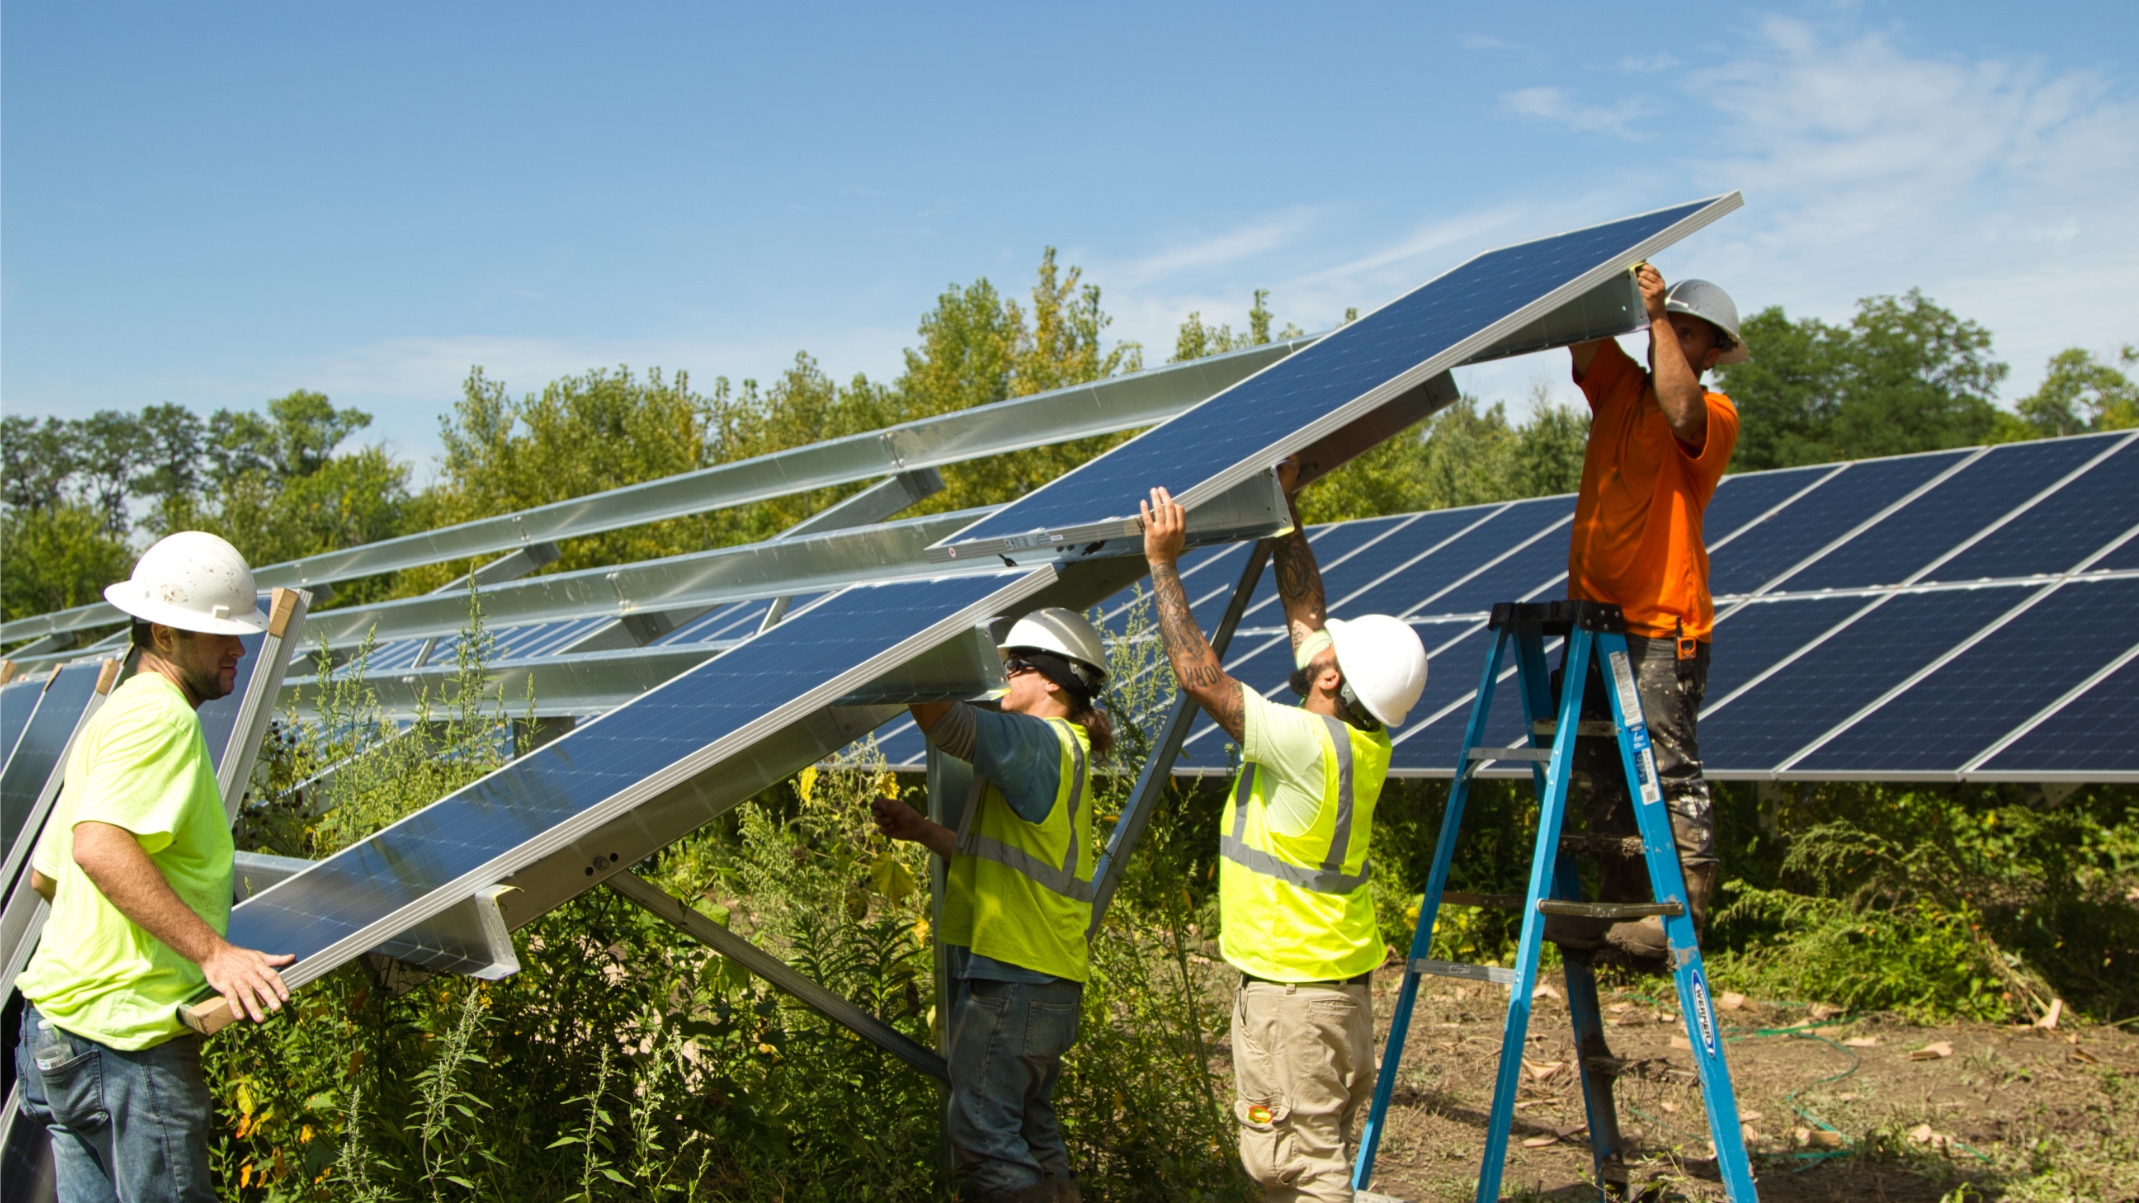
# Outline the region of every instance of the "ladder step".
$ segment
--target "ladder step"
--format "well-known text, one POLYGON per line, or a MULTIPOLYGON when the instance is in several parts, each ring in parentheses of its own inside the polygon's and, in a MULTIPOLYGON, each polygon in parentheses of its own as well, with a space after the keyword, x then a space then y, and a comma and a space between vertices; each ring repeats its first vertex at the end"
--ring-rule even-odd
POLYGON ((1442 903, 1507 910, 1520 910, 1525 900, 1525 895, 1505 894, 1475 894, 1450 891, 1445 891, 1441 896, 1442 903))
POLYGON ((1473 747, 1468 750, 1467 759, 1473 761, 1510 760, 1549 763, 1551 756, 1550 748, 1484 747, 1473 747))
MULTIPOLYGON (((1615 724, 1608 720, 1583 720, 1578 723, 1578 736, 1604 737, 1614 737, 1618 733, 1615 724)), ((1556 734, 1557 726, 1556 720, 1538 720, 1532 723, 1532 734, 1545 737, 1550 737, 1556 734)))
POLYGON ((1684 913, 1684 906, 1677 901, 1644 904, 1592 903, 1542 898, 1537 904, 1538 911, 1545 914, 1616 920, 1652 916, 1678 917, 1684 913))
POLYGON ((1515 971, 1511 969, 1420 958, 1412 961, 1410 967, 1412 972, 1513 986, 1516 976, 1515 971))

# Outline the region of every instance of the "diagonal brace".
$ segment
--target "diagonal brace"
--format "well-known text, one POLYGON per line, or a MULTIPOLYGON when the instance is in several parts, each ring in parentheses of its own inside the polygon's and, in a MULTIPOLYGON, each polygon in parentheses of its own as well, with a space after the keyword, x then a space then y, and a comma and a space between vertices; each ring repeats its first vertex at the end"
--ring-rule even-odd
POLYGON ((948 1083, 947 1065, 942 1057, 843 997, 797 972, 790 966, 628 870, 608 878, 608 887, 656 916, 667 921, 830 1020, 845 1027, 934 1078, 948 1083))

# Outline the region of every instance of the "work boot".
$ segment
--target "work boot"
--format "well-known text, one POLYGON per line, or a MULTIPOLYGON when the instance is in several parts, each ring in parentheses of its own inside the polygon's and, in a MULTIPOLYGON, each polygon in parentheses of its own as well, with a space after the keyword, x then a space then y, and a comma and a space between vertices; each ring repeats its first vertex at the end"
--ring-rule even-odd
POLYGON ((1553 914, 1546 917, 1542 938, 1558 945, 1564 957, 1588 964, 1588 958, 1603 946, 1610 925, 1610 921, 1579 916, 1553 914))
POLYGON ((1646 916, 1637 920, 1623 920, 1612 924, 1605 935, 1605 947, 1610 961, 1638 971, 1666 974, 1670 971, 1669 948, 1661 917, 1646 916))
POLYGON ((1720 863, 1710 860, 1683 867, 1689 910, 1694 922, 1697 939, 1705 939, 1711 900, 1719 873, 1720 863))

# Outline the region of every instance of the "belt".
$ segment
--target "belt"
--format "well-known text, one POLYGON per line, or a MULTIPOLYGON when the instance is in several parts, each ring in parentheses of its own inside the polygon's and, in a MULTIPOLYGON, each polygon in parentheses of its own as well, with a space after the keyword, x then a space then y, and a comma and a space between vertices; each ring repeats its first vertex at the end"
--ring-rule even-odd
POLYGON ((1351 978, 1342 980, 1280 981, 1261 977, 1241 970, 1244 981, 1256 982, 1281 986, 1309 986, 1340 987, 1369 984, 1371 977, 1371 971, 1362 973, 1351 978))

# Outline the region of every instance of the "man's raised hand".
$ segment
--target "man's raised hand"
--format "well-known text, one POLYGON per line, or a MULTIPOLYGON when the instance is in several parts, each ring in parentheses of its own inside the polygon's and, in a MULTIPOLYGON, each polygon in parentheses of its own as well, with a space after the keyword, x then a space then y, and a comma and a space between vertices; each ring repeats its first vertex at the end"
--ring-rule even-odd
POLYGON ((1634 275, 1643 301, 1645 311, 1652 323, 1660 323, 1668 321, 1666 306, 1667 288, 1664 280, 1659 271, 1650 264, 1645 262, 1636 267, 1634 275))
POLYGON ((1139 501, 1144 534, 1144 550, 1148 562, 1154 565, 1175 563, 1185 547, 1185 511, 1162 486, 1151 489, 1149 501, 1139 501))

